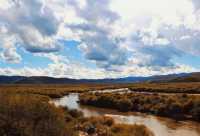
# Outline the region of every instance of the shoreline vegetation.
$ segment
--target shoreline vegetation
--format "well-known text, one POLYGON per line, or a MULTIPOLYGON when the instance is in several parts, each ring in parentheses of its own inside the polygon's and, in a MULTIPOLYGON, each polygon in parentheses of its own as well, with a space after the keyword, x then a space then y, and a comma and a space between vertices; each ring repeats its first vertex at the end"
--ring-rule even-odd
POLYGON ((179 94, 179 93, 196 94, 200 94, 200 82, 193 82, 189 83, 183 82, 181 83, 142 83, 132 84, 132 85, 128 87, 131 91, 136 92, 144 92, 161 93, 175 93, 179 94))
POLYGON ((159 116, 169 117, 174 119, 177 120, 183 120, 188 119, 198 121, 200 121, 200 95, 177 94, 175 94, 171 95, 159 93, 148 94, 144 93, 111 93, 107 92, 109 93, 88 93, 80 94, 79 96, 80 104, 93 106, 103 108, 115 109, 121 112, 138 112, 156 115, 159 116))
POLYGON ((48 94, 55 94, 45 90, 35 93, 29 93, 29 91, 25 93, 16 89, 9 90, 11 91, 3 90, 0 91, 0 135, 3 136, 96 136, 94 135, 103 136, 153 136, 153 133, 144 126, 142 125, 136 125, 116 124, 112 118, 108 117, 95 117, 87 118, 83 117, 82 113, 76 110, 70 110, 66 108, 57 107, 53 104, 48 103, 51 98, 49 97, 53 96, 48 94))

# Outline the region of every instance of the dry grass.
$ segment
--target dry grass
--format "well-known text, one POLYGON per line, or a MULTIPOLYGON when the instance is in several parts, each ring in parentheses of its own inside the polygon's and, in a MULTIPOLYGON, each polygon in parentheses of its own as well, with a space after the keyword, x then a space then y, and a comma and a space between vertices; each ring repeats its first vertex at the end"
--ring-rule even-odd
POLYGON ((110 89, 125 88, 129 88, 133 91, 142 92, 150 92, 179 93, 199 93, 200 95, 200 83, 198 82, 191 83, 193 82, 189 83, 142 83, 122 84, 73 84, 57 85, 59 84, 46 85, 42 84, 38 85, 0 85, 0 92, 4 91, 9 92, 32 94, 48 95, 49 97, 54 98, 61 97, 71 92, 79 92, 79 93, 96 90, 110 89))
POLYGON ((190 82, 188 83, 139 83, 130 85, 129 87, 132 91, 141 92, 153 92, 174 93, 195 93, 200 94, 200 82, 190 82))
POLYGON ((62 96, 66 95, 71 92, 76 92, 80 93, 95 90, 101 90, 109 88, 112 89, 118 88, 122 88, 128 85, 122 84, 74 84, 58 85, 54 84, 50 85, 46 85, 42 84, 40 85, 0 85, 0 92, 14 93, 29 94, 33 94, 46 95, 52 98, 62 97, 62 96))
POLYGON ((200 120, 200 98, 196 96, 191 97, 191 96, 184 94, 167 96, 163 94, 152 95, 138 94, 127 94, 121 95, 109 93, 103 94, 93 94, 83 93, 93 90, 105 89, 126 88, 124 87, 132 88, 133 91, 162 92, 174 92, 181 93, 179 92, 192 93, 199 93, 199 89, 200 83, 181 83, 159 84, 152 84, 145 83, 141 84, 85 84, 77 85, 79 84, 65 85, 0 85, 0 135, 5 136, 65 136, 63 135, 72 136, 77 136, 80 130, 89 133, 98 133, 99 136, 151 136, 152 134, 145 126, 131 125, 123 125, 115 124, 112 119, 104 118, 83 118, 81 113, 75 110, 71 110, 58 108, 48 103, 50 99, 64 96, 71 92, 78 92, 82 94, 81 101, 83 103, 101 107, 114 108, 124 111, 138 111, 167 116, 176 115, 185 115, 189 116, 196 120, 200 120))
POLYGON ((47 100, 49 100, 47 98, 38 96, 37 95, 33 95, 5 94, 1 94, 0 97, 0 135, 3 136, 45 136, 49 135, 54 136, 64 136, 67 131, 66 130, 66 125, 64 113, 61 109, 57 108, 52 105, 48 104, 47 100))
POLYGON ((146 128, 145 126, 141 125, 133 125, 119 124, 115 124, 114 120, 112 118, 108 117, 93 117, 91 118, 87 118, 79 122, 81 123, 78 126, 79 130, 81 130, 84 132, 85 132, 90 135, 107 136, 153 136, 153 133, 146 128))
POLYGON ((134 131, 136 135, 135 136, 150 136, 152 135, 150 131, 148 131, 146 127, 133 125, 133 126, 126 125, 122 126, 115 124, 112 119, 106 119, 102 120, 102 118, 87 118, 82 117, 82 113, 75 110, 69 110, 66 108, 59 108, 49 103, 50 97, 60 97, 69 93, 70 92, 84 92, 93 89, 101 89, 109 87, 114 87, 111 85, 101 86, 93 85, 70 86, 68 85, 49 85, 51 86, 43 85, 39 85, 35 86, 31 85, 5 85, 0 87, 0 135, 3 136, 78 136, 79 131, 82 131, 86 133, 92 133, 91 126, 95 126, 95 130, 93 134, 97 133, 101 136, 133 136, 135 135, 130 134, 134 131), (120 128, 121 132, 114 132, 115 128, 120 128), (104 134, 104 129, 108 130, 104 134), (86 124, 90 124, 89 126, 86 124))

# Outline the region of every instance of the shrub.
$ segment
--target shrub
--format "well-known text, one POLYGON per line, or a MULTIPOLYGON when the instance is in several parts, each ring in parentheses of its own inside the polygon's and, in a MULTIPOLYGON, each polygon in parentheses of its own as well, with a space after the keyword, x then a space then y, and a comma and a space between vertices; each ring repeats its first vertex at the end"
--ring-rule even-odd
POLYGON ((114 136, 153 136, 152 132, 149 131, 145 126, 139 125, 131 125, 119 124, 115 124, 117 125, 113 125, 111 129, 111 132, 112 130, 114 136))
POLYGON ((121 100, 117 101, 117 106, 120 111, 125 111, 123 112, 130 111, 131 110, 133 106, 130 100, 128 99, 119 99, 121 100))
POLYGON ((117 124, 114 122, 112 118, 108 117, 90 117, 92 118, 88 118, 85 120, 81 121, 79 125, 79 129, 85 132, 90 135, 105 136, 153 136, 153 133, 146 128, 145 126, 141 125, 133 125, 117 124))
POLYGON ((192 110, 192 117, 197 120, 200 121, 200 103, 196 103, 198 104, 195 104, 192 110))
POLYGON ((11 94, 13 95, 3 96, 0 98, 5 97, 2 99, 0 99, 0 135, 4 136, 59 136, 64 136, 66 133, 66 125, 64 117, 64 113, 62 110, 55 107, 42 100, 41 98, 35 95, 25 95, 11 94))
POLYGON ((155 94, 133 93, 126 93, 122 94, 114 93, 103 93, 96 95, 95 95, 91 93, 86 93, 88 94, 83 94, 79 96, 81 101, 80 100, 81 104, 84 104, 91 105, 99 107, 116 109, 123 112, 133 111, 149 113, 154 114, 161 116, 165 116, 172 117, 178 119, 188 118, 192 116, 194 120, 199 120, 198 115, 199 115, 199 111, 198 111, 200 106, 198 105, 200 97, 200 96, 196 95, 175 94, 169 95, 158 93, 159 94, 155 94))

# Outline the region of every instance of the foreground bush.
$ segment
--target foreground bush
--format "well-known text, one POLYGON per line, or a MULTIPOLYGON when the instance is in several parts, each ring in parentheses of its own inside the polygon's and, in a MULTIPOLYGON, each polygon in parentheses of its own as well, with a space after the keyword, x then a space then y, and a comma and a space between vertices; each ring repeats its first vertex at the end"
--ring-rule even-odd
POLYGON ((47 100, 49 100, 47 98, 34 95, 24 95, 12 94, 8 95, 4 94, 0 94, 0 135, 3 136, 66 136, 66 129, 65 116, 64 112, 60 109, 57 108, 52 105, 48 104, 47 100))
POLYGON ((82 113, 76 110, 70 110, 67 108, 58 108, 53 105, 49 103, 49 97, 42 95, 30 94, 6 93, 0 92, 0 136, 78 136, 82 133, 85 135, 112 136, 152 136, 152 134, 145 126, 131 125, 123 125, 115 124, 114 120, 108 117, 86 118, 83 117, 82 113))

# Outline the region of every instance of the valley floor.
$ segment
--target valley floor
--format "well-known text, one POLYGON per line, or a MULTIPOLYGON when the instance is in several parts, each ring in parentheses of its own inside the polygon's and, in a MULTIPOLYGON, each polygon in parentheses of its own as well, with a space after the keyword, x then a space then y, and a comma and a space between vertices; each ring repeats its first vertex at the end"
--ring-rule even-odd
POLYGON ((200 94, 200 83, 182 83, 158 84, 142 83, 144 84, 83 84, 79 85, 75 84, 69 85, 0 85, 0 135, 7 136, 66 136, 87 135, 110 136, 153 136, 152 132, 144 125, 132 125, 118 124, 110 117, 84 117, 82 113, 76 110, 61 107, 57 107, 53 104, 48 102, 54 98, 60 98, 74 92, 80 93, 80 103, 105 108, 114 108, 124 112, 132 110, 154 114, 179 118, 187 117, 199 121, 200 113, 200 100, 199 96, 186 94, 200 94), (116 93, 91 93, 91 91, 98 90, 124 88, 128 88, 134 93, 115 94, 116 93), (178 95, 170 95, 170 93, 182 93, 178 95), (164 94, 159 93, 169 93, 169 97, 164 94), (147 92, 145 93, 135 93, 133 92, 147 92), (150 92, 154 94, 145 94, 150 92), (155 94, 156 92, 160 94, 155 94))

